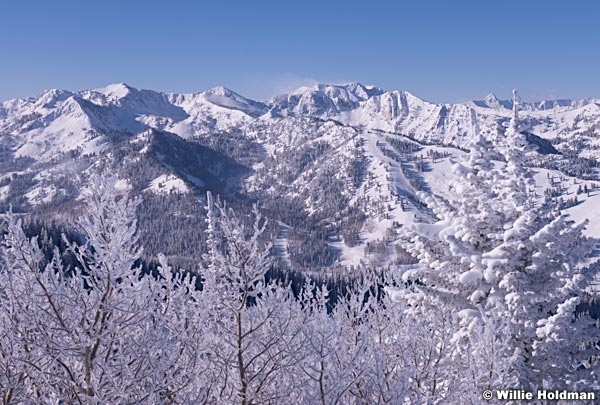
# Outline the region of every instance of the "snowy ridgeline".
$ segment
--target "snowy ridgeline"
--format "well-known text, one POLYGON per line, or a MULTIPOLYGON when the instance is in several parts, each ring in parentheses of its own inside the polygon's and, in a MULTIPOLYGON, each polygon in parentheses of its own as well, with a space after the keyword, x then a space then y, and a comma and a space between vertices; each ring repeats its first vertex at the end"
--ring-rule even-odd
MULTIPOLYGON (((205 244, 201 208, 206 190, 224 196, 238 211, 248 213, 251 202, 260 201, 263 213, 270 221, 281 268, 313 274, 338 273, 356 266, 386 267, 415 261, 400 250, 398 240, 402 227, 435 221, 435 216, 419 192, 447 195, 447 185, 458 177, 452 168, 480 133, 495 144, 490 158, 502 165, 505 159, 498 149, 505 136, 515 101, 502 101, 491 95, 480 101, 449 105, 428 103, 407 92, 391 91, 355 83, 343 85, 320 85, 302 89, 262 102, 250 100, 222 87, 195 94, 167 94, 118 84, 99 89, 73 92, 51 89, 32 99, 6 101, 0 107, 0 211, 29 212, 47 224, 68 222, 70 214, 82 209, 80 203, 94 173, 111 173, 120 177, 120 187, 144 196, 138 224, 146 260, 164 252, 174 266, 192 267, 201 259, 205 244), (283 224, 283 234, 274 224, 283 224)), ((600 236, 600 219, 597 166, 599 146, 595 132, 600 125, 600 107, 597 100, 563 101, 521 103, 518 128, 538 152, 526 155, 527 166, 536 167, 536 192, 546 205, 552 205, 575 220, 591 219, 585 235, 600 236)))

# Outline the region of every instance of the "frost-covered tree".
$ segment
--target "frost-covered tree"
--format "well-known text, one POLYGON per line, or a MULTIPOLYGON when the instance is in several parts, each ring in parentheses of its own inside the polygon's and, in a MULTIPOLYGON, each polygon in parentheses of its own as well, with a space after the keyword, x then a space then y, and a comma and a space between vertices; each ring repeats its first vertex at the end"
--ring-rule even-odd
POLYGON ((207 196, 208 250, 206 257, 208 267, 204 273, 203 290, 204 300, 209 316, 209 327, 214 337, 212 352, 213 369, 217 378, 213 395, 222 401, 246 404, 277 402, 298 395, 295 382, 284 373, 292 361, 290 350, 299 334, 302 318, 299 303, 294 300, 290 289, 269 281, 265 277, 272 264, 271 245, 263 242, 262 237, 266 226, 255 204, 253 214, 253 224, 248 235, 242 218, 220 201, 215 202, 209 192, 207 196))
POLYGON ((522 387, 561 386, 590 385, 595 379, 590 362, 598 355, 592 353, 594 329, 586 315, 576 319, 574 308, 592 280, 591 269, 584 263, 593 245, 582 233, 585 224, 573 224, 557 214, 541 208, 531 191, 531 171, 524 165, 525 141, 518 129, 518 99, 515 92, 514 113, 500 149, 506 160, 503 170, 494 169, 480 139, 472 145, 466 160, 453 168, 458 180, 445 198, 431 196, 426 201, 438 218, 435 224, 418 224, 406 234, 408 241, 404 247, 420 261, 418 265, 404 273, 402 280, 410 286, 402 294, 412 310, 420 310, 424 317, 440 306, 457 313, 460 324, 454 332, 455 349, 471 374, 463 376, 463 381, 475 392, 500 381, 522 387), (579 332, 566 334, 564 328, 567 324, 579 332))
POLYGON ((137 241, 135 213, 139 200, 120 195, 114 178, 95 178, 86 197, 86 214, 74 223, 84 239, 84 244, 69 243, 68 251, 76 259, 74 267, 63 264, 58 248, 50 259, 46 258, 36 237, 29 239, 23 233, 20 221, 13 213, 7 216, 7 230, 0 249, 0 283, 2 320, 0 342, 0 381, 5 403, 55 403, 60 399, 69 403, 92 403, 171 402, 178 398, 202 398, 204 386, 195 379, 201 369, 197 348, 202 320, 187 308, 192 302, 193 279, 169 274, 165 265, 159 267, 156 277, 142 274, 138 264, 141 250, 137 241))
POLYGON ((305 285, 300 298, 304 311, 302 337, 292 356, 296 362, 292 371, 302 386, 302 403, 337 404, 390 404, 403 403, 411 398, 409 383, 411 369, 409 362, 413 355, 406 344, 412 337, 412 324, 403 322, 405 318, 401 311, 397 311, 396 303, 381 291, 383 280, 373 272, 362 269, 350 288, 338 298, 334 307, 329 309, 327 287, 318 287, 312 284, 305 285))
POLYGON ((43 402, 62 398, 72 402, 109 401, 144 398, 140 390, 147 391, 149 382, 146 378, 147 367, 144 357, 138 355, 143 349, 143 326, 148 320, 148 287, 146 279, 140 277, 140 268, 134 265, 141 251, 136 242, 135 209, 138 201, 116 198, 114 180, 102 182, 97 178, 87 198, 88 214, 77 222, 86 240, 84 245, 70 244, 70 251, 77 259, 77 265, 69 270, 63 265, 57 250, 47 265, 36 238, 27 239, 13 215, 8 216, 8 232, 4 239, 2 278, 1 287, 4 294, 3 310, 12 320, 12 331, 19 331, 11 343, 21 345, 21 353, 37 353, 39 359, 28 378, 32 381, 27 393, 43 402))
POLYGON ((589 361, 598 355, 596 344, 598 329, 587 314, 576 315, 575 307, 593 280, 596 266, 585 265, 585 259, 594 247, 592 241, 582 235, 587 222, 575 224, 556 214, 550 221, 541 219, 531 211, 527 211, 505 231, 503 243, 484 255, 483 262, 484 266, 483 277, 489 288, 485 301, 485 309, 498 312, 509 320, 508 329, 513 347, 518 353, 518 360, 513 366, 513 372, 522 387, 572 387, 578 385, 589 388, 597 378, 589 361))
POLYGON ((389 311, 388 317, 397 328, 392 336, 395 348, 392 352, 398 360, 406 369, 407 396, 410 403, 442 404, 462 402, 459 394, 465 390, 461 385, 461 373, 464 368, 464 363, 458 354, 458 350, 454 335, 459 326, 459 318, 455 310, 430 292, 412 286, 398 287, 404 282, 400 280, 395 287, 388 287, 389 311))
MULTIPOLYGON (((327 310, 327 301, 328 291, 324 289, 316 289, 314 298, 309 296, 304 299, 306 309, 310 315, 302 329, 302 339, 305 343, 302 347, 302 351, 294 353, 297 363, 297 373, 304 386, 303 403, 311 403, 330 404, 344 402, 349 402, 349 391, 359 377, 356 364, 365 347, 364 340, 345 341, 345 324, 341 323, 339 317, 336 323, 327 310)), ((307 287, 306 292, 312 294, 311 289, 307 287)))
POLYGON ((210 397, 215 379, 211 366, 212 334, 208 321, 208 314, 203 310, 206 301, 197 286, 196 278, 185 272, 172 270, 164 255, 159 255, 156 275, 150 279, 151 296, 154 301, 153 310, 150 315, 151 323, 144 333, 145 347, 138 355, 147 357, 148 369, 156 397, 160 402, 173 404, 190 402, 206 403, 210 397))
MULTIPOLYGON (((48 271, 42 273, 44 256, 36 240, 28 240, 21 229, 21 222, 14 214, 9 213, 6 220, 7 227, 0 251, 0 306, 2 313, 0 317, 1 326, 0 345, 0 387, 3 403, 17 403, 36 398, 40 403, 44 398, 46 385, 52 382, 51 368, 53 363, 46 354, 43 346, 38 343, 48 331, 37 323, 46 313, 36 314, 39 302, 43 297, 45 285, 60 284, 60 276, 48 271)), ((51 315, 60 314, 60 306, 55 313, 50 305, 51 315)))

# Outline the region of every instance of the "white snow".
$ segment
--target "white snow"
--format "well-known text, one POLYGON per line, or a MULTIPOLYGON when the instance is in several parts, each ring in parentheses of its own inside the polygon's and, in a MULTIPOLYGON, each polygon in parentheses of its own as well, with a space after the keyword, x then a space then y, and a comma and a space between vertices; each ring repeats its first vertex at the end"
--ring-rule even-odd
POLYGON ((129 191, 132 189, 132 185, 127 181, 124 179, 118 179, 115 183, 115 190, 119 191, 120 192, 129 191))
POLYGON ((10 188, 10 185, 8 185, 0 187, 0 201, 2 201, 8 197, 8 193, 10 188))
POLYGON ((477 282, 483 278, 483 276, 481 272, 477 270, 471 270, 469 271, 463 272, 459 277, 459 282, 464 285, 477 283, 477 282))
MULTIPOLYGON (((451 105, 430 103, 404 91, 388 91, 355 83, 306 87, 263 103, 248 99, 222 86, 192 94, 167 94, 134 88, 119 82, 99 89, 76 92, 49 90, 35 98, 4 101, 0 107, 0 133, 10 137, 16 156, 29 156, 40 162, 49 162, 68 151, 77 150, 84 154, 103 151, 111 146, 101 132, 111 130, 129 132, 132 141, 144 144, 140 152, 147 153, 147 131, 153 129, 169 131, 186 138, 212 135, 219 130, 241 129, 245 135, 260 142, 268 156, 286 156, 290 149, 311 142, 325 141, 332 144, 332 159, 347 159, 354 149, 351 142, 357 138, 362 138, 368 163, 367 180, 356 190, 347 189, 351 205, 357 203, 359 197, 369 197, 368 219, 360 235, 361 243, 353 247, 347 247, 343 241, 331 241, 329 245, 340 250, 343 265, 355 265, 368 258, 365 254, 365 244, 386 239, 392 242, 395 236, 394 223, 406 226, 427 218, 404 194, 416 196, 417 192, 403 173, 399 163, 383 154, 382 148, 392 149, 385 138, 410 139, 396 134, 405 134, 411 138, 432 143, 465 145, 479 130, 509 121, 511 114, 510 103, 491 94, 479 101, 451 105), (336 120, 319 123, 319 130, 310 126, 316 124, 305 116, 336 120), (306 133, 317 133, 311 140, 306 133)), ((523 103, 519 114, 524 121, 534 123, 528 130, 543 138, 558 138, 566 142, 578 137, 590 143, 582 155, 600 158, 600 141, 594 128, 600 127, 600 105, 598 100, 587 99, 578 101, 564 100, 523 103)), ((430 170, 418 174, 433 193, 444 195, 455 176, 450 168, 465 153, 452 147, 423 145, 419 154, 426 156, 429 151, 448 153, 448 157, 429 163, 430 170)), ((600 191, 591 191, 589 195, 577 195, 579 204, 563 212, 574 220, 591 219, 585 235, 600 237, 600 191)), ((170 173, 153 179, 146 190, 158 193, 191 192, 185 181, 201 187, 205 182, 189 175, 182 179, 170 173)), ((565 179, 560 183, 567 189, 565 197, 575 196, 579 184, 586 183, 553 171, 538 169, 535 177, 539 198, 550 184, 547 176, 565 179)), ((310 180, 315 172, 302 174, 295 184, 289 185, 290 195, 311 188, 310 180)), ((40 186, 28 191, 27 198, 31 201, 47 201, 53 190, 40 186)), ((307 212, 319 210, 318 202, 306 201, 307 212)), ((418 224, 419 229, 435 233, 436 226, 418 224)), ((8 185, 0 188, 0 199, 7 197, 8 185)), ((255 175, 247 181, 250 189, 258 180, 255 175)))
POLYGON ((30 204, 34 206, 44 203, 49 203, 52 199, 56 192, 56 188, 52 185, 48 187, 44 187, 40 186, 33 189, 25 194, 30 204))
POLYGON ((166 174, 158 177, 151 181, 150 186, 143 191, 151 191, 158 194, 180 193, 184 194, 190 192, 190 190, 184 181, 174 175, 170 174, 166 174))
POLYGON ((106 96, 109 101, 117 100, 125 97, 131 92, 131 88, 127 84, 123 83, 117 83, 115 84, 110 84, 103 88, 96 89, 95 91, 106 96))

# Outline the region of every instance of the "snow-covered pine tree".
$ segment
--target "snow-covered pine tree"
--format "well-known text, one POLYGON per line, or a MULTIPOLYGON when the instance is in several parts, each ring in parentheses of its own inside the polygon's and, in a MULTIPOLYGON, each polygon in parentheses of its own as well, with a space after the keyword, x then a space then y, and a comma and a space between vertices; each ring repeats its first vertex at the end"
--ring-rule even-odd
POLYGON ((594 242, 582 235, 587 223, 576 224, 557 214, 547 219, 539 216, 531 210, 527 210, 504 232, 504 242, 483 256, 484 278, 490 287, 484 306, 487 311, 497 312, 509 320, 508 329, 511 344, 518 352, 518 360, 511 370, 521 386, 527 388, 591 388, 598 378, 590 362, 598 356, 597 343, 598 329, 587 313, 576 315, 575 308, 581 298, 592 283, 597 265, 586 265, 586 258, 594 246, 594 242))
POLYGON ((513 91, 513 114, 506 130, 503 135, 496 138, 496 147, 503 156, 506 163, 504 169, 505 176, 499 181, 498 185, 499 198, 504 201, 504 210, 508 210, 514 216, 526 209, 534 209, 536 202, 533 197, 535 193, 535 185, 532 171, 526 167, 525 162, 528 155, 531 151, 531 147, 528 143, 525 136, 521 131, 522 125, 519 118, 519 109, 521 101, 515 88, 513 91))
MULTIPOLYGON (((493 383, 507 366, 494 361, 484 364, 470 364, 469 360, 490 358, 482 353, 478 355, 477 350, 488 350, 472 340, 477 336, 487 336, 486 345, 492 344, 503 354, 494 356, 504 359, 512 359, 501 335, 496 335, 491 339, 488 331, 483 330, 478 305, 489 289, 483 278, 482 258, 484 253, 501 243, 504 223, 509 222, 508 213, 498 195, 497 185, 502 178, 501 172, 497 170, 491 156, 492 144, 481 133, 470 144, 469 153, 452 168, 457 180, 451 182, 444 196, 429 195, 423 192, 420 196, 438 218, 434 224, 419 223, 405 233, 404 249, 418 259, 419 263, 403 273, 402 280, 408 287, 394 293, 404 302, 406 315, 413 319, 416 325, 423 323, 423 332, 434 348, 439 348, 436 375, 444 375, 448 399, 458 392, 465 392, 463 400, 478 398, 472 394, 493 383), (466 369, 485 368, 487 373, 466 374, 466 369)), ((428 391, 421 391, 421 395, 428 395, 428 391)))
POLYGON ((439 220, 433 224, 418 224, 407 233, 408 241, 404 247, 419 260, 419 264, 404 273, 403 280, 409 286, 401 293, 411 312, 420 311, 425 319, 440 306, 460 316, 460 327, 455 328, 456 353, 469 363, 463 370, 470 370, 471 375, 461 375, 463 380, 475 393, 500 381, 513 386, 540 387, 552 382, 553 386, 569 387, 589 385, 596 377, 590 373, 589 363, 594 357, 589 351, 593 346, 590 339, 591 328, 590 319, 583 316, 575 320, 574 306, 591 281, 591 269, 583 265, 592 245, 582 234, 585 224, 575 225, 551 212, 542 211, 534 196, 531 171, 524 164, 526 148, 525 139, 519 132, 518 111, 518 98, 515 91, 514 113, 500 149, 506 160, 505 170, 497 170, 490 164, 484 165, 489 156, 479 139, 472 145, 466 162, 454 166, 458 184, 453 184, 447 199, 434 196, 424 198, 439 220), (559 326, 568 324, 579 329, 577 333, 566 336, 559 326), (546 358, 553 352, 556 358, 546 358))
POLYGON ((511 371, 522 387, 590 388, 598 378, 590 362, 598 357, 598 351, 593 352, 598 330, 587 313, 576 316, 575 307, 593 281, 597 265, 587 263, 587 257, 591 252, 596 241, 586 238, 583 233, 588 221, 577 224, 549 208, 542 206, 535 198, 531 169, 524 166, 527 150, 525 136, 519 131, 518 108, 520 99, 514 90, 513 116, 504 137, 504 148, 500 148, 506 159, 506 180, 501 183, 506 192, 500 194, 507 206, 518 217, 505 225, 501 244, 483 255, 484 279, 490 285, 485 308, 495 311, 504 310, 504 317, 510 321, 508 325, 512 342, 519 354, 517 363, 511 371), (566 333, 565 324, 570 324, 571 333, 566 333))

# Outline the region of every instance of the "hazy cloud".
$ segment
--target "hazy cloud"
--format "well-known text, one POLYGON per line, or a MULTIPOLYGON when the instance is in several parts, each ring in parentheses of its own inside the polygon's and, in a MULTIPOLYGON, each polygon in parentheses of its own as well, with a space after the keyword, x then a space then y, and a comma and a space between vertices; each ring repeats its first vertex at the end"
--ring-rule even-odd
POLYGON ((327 84, 343 83, 343 80, 335 80, 319 79, 300 75, 293 73, 284 73, 270 76, 255 76, 247 78, 241 82, 240 88, 240 92, 246 96, 258 100, 266 100, 274 96, 290 92, 301 87, 309 86, 313 86, 319 83, 329 83, 327 84))

